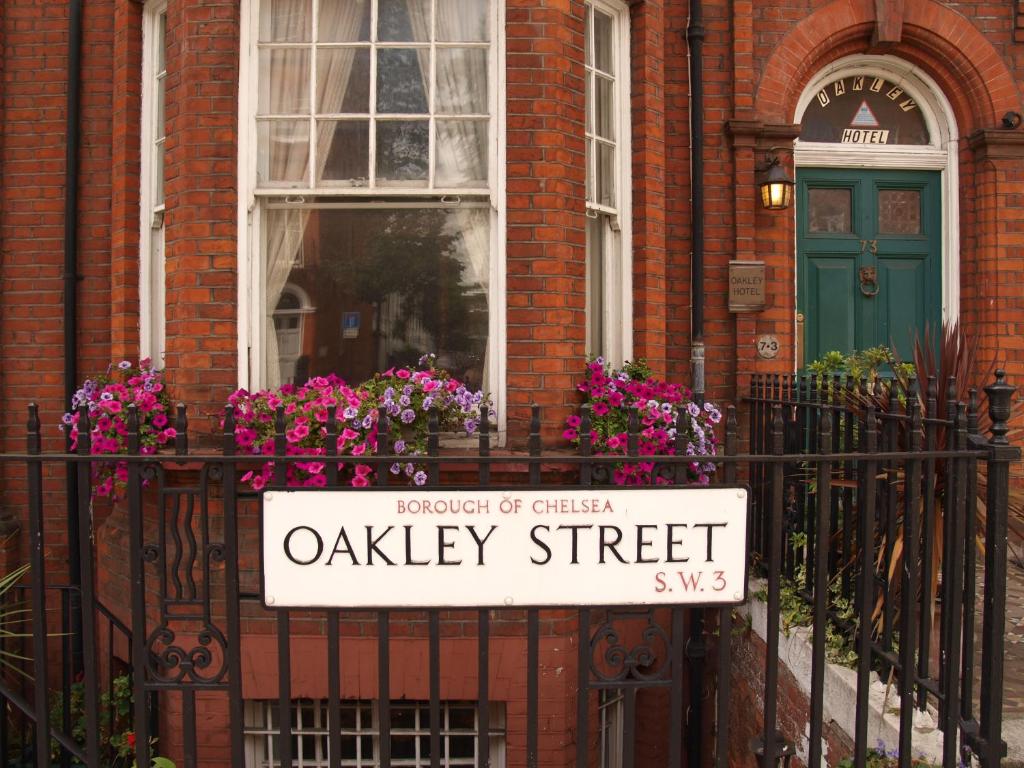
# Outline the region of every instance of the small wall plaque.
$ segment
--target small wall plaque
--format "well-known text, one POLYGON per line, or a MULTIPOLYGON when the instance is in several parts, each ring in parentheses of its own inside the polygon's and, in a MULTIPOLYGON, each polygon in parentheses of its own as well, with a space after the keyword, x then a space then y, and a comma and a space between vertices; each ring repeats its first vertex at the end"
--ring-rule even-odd
POLYGON ((734 261, 729 262, 729 311, 734 312, 748 312, 764 310, 766 303, 766 290, 765 267, 764 262, 758 261, 734 261))
POLYGON ((764 359, 773 359, 778 355, 780 348, 779 339, 774 335, 762 335, 757 338, 756 345, 758 356, 764 359))

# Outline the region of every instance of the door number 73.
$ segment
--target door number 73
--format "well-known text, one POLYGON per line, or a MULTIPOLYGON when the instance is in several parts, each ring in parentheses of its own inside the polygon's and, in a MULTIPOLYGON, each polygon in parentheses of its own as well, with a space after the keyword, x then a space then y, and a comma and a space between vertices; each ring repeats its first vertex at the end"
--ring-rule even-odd
POLYGON ((860 242, 861 252, 862 254, 868 251, 873 254, 877 254, 878 248, 877 239, 865 240, 861 239, 860 242))

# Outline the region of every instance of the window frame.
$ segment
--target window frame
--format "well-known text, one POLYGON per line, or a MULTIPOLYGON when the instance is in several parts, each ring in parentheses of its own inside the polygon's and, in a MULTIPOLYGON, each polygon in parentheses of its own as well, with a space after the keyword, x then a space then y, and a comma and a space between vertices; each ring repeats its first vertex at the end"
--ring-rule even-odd
POLYGON ((150 0, 143 6, 140 132, 140 184, 139 191, 140 213, 139 248, 139 340, 140 358, 150 358, 155 366, 162 367, 166 346, 166 275, 165 202, 155 202, 160 196, 157 185, 161 175, 156 173, 156 165, 160 157, 154 146, 159 143, 166 145, 166 84, 164 90, 165 123, 162 138, 157 137, 156 82, 161 79, 166 83, 167 76, 166 59, 168 0, 150 0), (157 69, 159 61, 154 45, 161 32, 161 16, 164 21, 162 29, 164 50, 163 69, 157 69), (154 249, 154 239, 159 236, 159 247, 154 249))
POLYGON ((258 186, 258 146, 257 121, 259 74, 259 0, 241 1, 238 137, 238 386, 247 389, 262 387, 264 312, 263 301, 263 214, 269 197, 304 206, 306 197, 333 198, 327 207, 365 207, 378 197, 386 208, 389 200, 405 206, 430 199, 425 205, 459 206, 464 196, 477 206, 482 200, 490 210, 490 252, 488 302, 488 392, 497 412, 495 436, 499 444, 504 444, 506 429, 506 237, 505 46, 505 0, 491 0, 491 42, 489 48, 488 188, 436 188, 389 186, 370 189, 326 184, 320 187, 258 186))
MULTIPOLYGON (((278 703, 278 699, 249 699, 244 702, 243 733, 246 768, 259 768, 265 763, 274 764, 273 758, 265 759, 269 741, 279 737, 279 725, 271 722, 270 711, 278 703)), ((380 723, 379 700, 359 699, 343 699, 341 705, 356 708, 356 726, 341 729, 342 735, 356 738, 371 737, 374 747, 374 758, 367 759, 360 754, 355 760, 343 758, 346 765, 356 763, 366 768, 379 765, 380 723), (372 722, 364 725, 361 712, 369 708, 372 722)), ((478 745, 478 715, 475 702, 446 701, 441 702, 442 725, 440 734, 442 741, 452 735, 473 737, 476 753, 478 745), (450 710, 456 706, 472 708, 474 721, 472 729, 454 728, 449 724, 450 710)), ((298 714, 299 727, 292 726, 293 737, 330 735, 328 725, 317 721, 326 716, 327 699, 292 699, 291 706, 293 715, 298 714), (314 723, 307 727, 301 713, 301 706, 313 706, 314 723)), ((503 702, 490 702, 489 763, 493 768, 504 768, 506 762, 507 738, 506 709, 503 702)), ((391 737, 406 735, 419 739, 430 734, 429 726, 425 728, 419 723, 423 712, 429 708, 429 701, 391 700, 391 706, 415 707, 416 725, 411 728, 390 728, 391 737)), ((392 758, 392 765, 424 765, 430 763, 430 758, 392 758)), ((454 758, 454 766, 468 766, 480 764, 475 753, 473 758, 454 758)), ((312 766, 328 765, 328 760, 325 755, 319 762, 314 756, 308 764, 312 766)), ((292 759, 302 765, 307 763, 294 753, 292 759)), ((450 758, 441 760, 442 765, 452 765, 450 758)))
MULTIPOLYGON (((617 206, 611 207, 585 200, 587 218, 609 218, 602 255, 603 289, 603 337, 598 351, 592 336, 590 288, 592 270, 589 243, 586 247, 586 348, 588 357, 600 355, 617 367, 633 356, 632 221, 632 130, 631 87, 632 70, 631 51, 631 19, 629 6, 617 0, 587 0, 584 4, 611 17, 613 21, 613 49, 615 57, 614 105, 613 109, 616 156, 614 183, 617 206)), ((586 62, 586 40, 593 40, 588 16, 593 14, 585 14, 584 94, 589 97, 590 67, 586 62)), ((597 160, 589 155, 590 133, 584 126, 584 137, 587 149, 586 174, 589 183, 592 165, 597 160)), ((591 99, 585 97, 585 111, 589 115, 592 108, 591 99)))

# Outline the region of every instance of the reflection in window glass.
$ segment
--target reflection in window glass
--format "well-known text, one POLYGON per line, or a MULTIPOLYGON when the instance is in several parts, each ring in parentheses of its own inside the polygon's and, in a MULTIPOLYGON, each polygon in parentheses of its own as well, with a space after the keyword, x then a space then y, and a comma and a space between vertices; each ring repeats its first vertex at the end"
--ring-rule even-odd
POLYGON ((881 189, 878 194, 878 230, 880 234, 921 234, 921 190, 881 189))
POLYGON ((299 371, 308 376, 336 373, 347 381, 358 382, 392 366, 413 364, 425 353, 438 352, 438 363, 473 387, 482 387, 488 332, 488 306, 490 217, 487 207, 451 209, 351 209, 304 210, 273 208, 266 215, 266 288, 268 315, 266 354, 269 380, 284 384, 299 371), (282 300, 295 304, 288 294, 307 296, 300 339, 295 337, 295 328, 275 328, 274 318, 283 315, 282 300))
POLYGON ((808 231, 812 233, 848 233, 852 231, 852 191, 848 188, 809 188, 807 211, 808 231))

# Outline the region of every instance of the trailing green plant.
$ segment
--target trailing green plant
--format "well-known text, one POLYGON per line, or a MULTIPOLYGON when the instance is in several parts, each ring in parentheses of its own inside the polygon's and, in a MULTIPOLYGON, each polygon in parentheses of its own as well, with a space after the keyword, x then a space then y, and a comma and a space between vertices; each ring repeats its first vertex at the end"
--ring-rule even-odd
MULTIPOLYGON (((842 596, 840 579, 836 577, 829 582, 826 609, 825 641, 826 657, 829 662, 849 667, 855 666, 858 656, 854 647, 850 627, 856 628, 857 620, 855 608, 851 600, 842 596)), ((806 577, 805 566, 796 567, 793 578, 783 578, 780 583, 779 612, 782 632, 787 636, 797 627, 812 627, 814 618, 812 606, 806 597, 803 588, 806 577)), ((763 586, 751 596, 767 602, 767 588, 763 586)))
MULTIPOLYGON (((138 768, 133 756, 136 748, 136 736, 133 730, 131 716, 134 700, 130 676, 121 675, 113 678, 111 690, 101 693, 99 705, 100 749, 106 764, 113 768, 138 768)), ((71 729, 68 735, 76 744, 85 745, 87 726, 84 681, 77 680, 69 688, 69 717, 71 729)), ((56 692, 52 698, 50 713, 51 729, 63 728, 64 716, 64 700, 61 692, 56 692)), ((175 768, 174 762, 165 757, 152 757, 150 768, 175 768)), ((51 740, 51 760, 59 760, 61 748, 56 740, 51 740)), ((156 743, 156 739, 150 739, 151 749, 156 743)))

